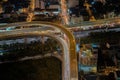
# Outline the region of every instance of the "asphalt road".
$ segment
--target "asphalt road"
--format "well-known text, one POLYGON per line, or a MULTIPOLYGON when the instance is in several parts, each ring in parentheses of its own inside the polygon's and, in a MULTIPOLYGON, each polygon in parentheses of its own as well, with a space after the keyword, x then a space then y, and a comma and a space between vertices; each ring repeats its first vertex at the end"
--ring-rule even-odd
POLYGON ((14 27, 14 29, 9 31, 0 32, 0 40, 13 37, 24 36, 39 35, 47 35, 52 37, 58 40, 59 42, 59 40, 62 41, 62 39, 60 38, 58 39, 54 37, 56 36, 52 36, 53 34, 53 32, 50 32, 46 30, 47 31, 40 31, 42 30, 38 27, 39 28, 27 28, 15 29, 15 27, 19 26, 34 25, 38 25, 45 26, 45 25, 53 27, 55 30, 56 31, 60 30, 58 31, 60 31, 67 36, 68 40, 68 42, 66 41, 63 42, 65 43, 62 43, 64 50, 64 58, 63 65, 65 70, 62 71, 66 71, 64 73, 64 79, 62 80, 74 80, 72 79, 77 80, 78 78, 78 73, 77 58, 75 45, 75 41, 74 37, 69 30, 67 30, 64 26, 52 23, 46 22, 41 22, 37 21, 39 22, 25 22, 10 24, 6 26, 0 27, 0 29, 11 27, 14 27))

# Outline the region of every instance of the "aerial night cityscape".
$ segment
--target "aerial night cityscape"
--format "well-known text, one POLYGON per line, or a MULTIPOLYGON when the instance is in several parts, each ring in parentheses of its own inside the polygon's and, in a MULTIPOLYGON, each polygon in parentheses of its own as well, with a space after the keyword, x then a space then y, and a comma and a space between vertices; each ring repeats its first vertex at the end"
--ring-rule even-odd
POLYGON ((120 0, 0 0, 0 80, 120 80, 120 0))

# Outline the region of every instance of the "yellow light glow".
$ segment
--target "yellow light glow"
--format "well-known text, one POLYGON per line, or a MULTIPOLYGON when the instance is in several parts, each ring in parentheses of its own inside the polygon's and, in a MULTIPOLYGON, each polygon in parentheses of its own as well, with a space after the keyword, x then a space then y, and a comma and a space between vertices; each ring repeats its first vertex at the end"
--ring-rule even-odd
POLYGON ((64 24, 69 24, 69 17, 67 9, 69 8, 67 8, 67 4, 66 0, 61 0, 61 14, 64 24))

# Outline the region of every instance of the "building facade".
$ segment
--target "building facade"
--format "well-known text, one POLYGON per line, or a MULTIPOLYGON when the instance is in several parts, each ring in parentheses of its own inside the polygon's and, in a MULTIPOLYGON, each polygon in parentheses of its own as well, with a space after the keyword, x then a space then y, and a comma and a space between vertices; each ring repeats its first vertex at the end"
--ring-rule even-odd
POLYGON ((68 6, 69 8, 72 7, 76 7, 74 6, 79 5, 79 0, 68 0, 68 6))

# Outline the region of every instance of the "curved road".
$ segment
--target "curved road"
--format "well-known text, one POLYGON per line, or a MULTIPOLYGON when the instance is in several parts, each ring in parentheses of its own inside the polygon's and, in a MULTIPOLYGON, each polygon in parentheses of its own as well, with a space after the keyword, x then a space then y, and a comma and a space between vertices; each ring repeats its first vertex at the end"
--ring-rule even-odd
MULTIPOLYGON (((36 32, 37 31, 33 32, 35 31, 31 32, 25 33, 24 34, 16 31, 9 31, 13 34, 10 34, 12 38, 13 37, 17 37, 20 36, 18 37, 27 36, 25 35, 30 36, 28 35, 32 36, 31 35, 37 36, 35 35, 39 36, 42 35, 46 35, 51 37, 55 39, 60 43, 61 43, 61 44, 63 48, 63 52, 64 54, 62 56, 58 55, 53 55, 49 54, 51 55, 48 54, 44 56, 39 55, 31 57, 25 57, 18 60, 18 61, 22 61, 32 59, 40 59, 38 58, 53 56, 57 58, 62 61, 62 77, 63 79, 61 80, 70 80, 70 64, 69 59, 70 61, 69 54, 69 49, 67 44, 65 40, 60 37, 59 36, 52 33, 45 32, 43 33, 44 32, 39 32, 39 30, 36 32), (15 35, 16 34, 18 35, 15 35)), ((4 62, 0 62, 1 63, 6 63, 11 61, 6 61, 4 62)), ((6 32, 6 35, 10 33, 9 32, 6 32)), ((29 32, 29 29, 28 30, 29 32)))
MULTIPOLYGON (((57 24, 46 22, 41 22, 37 21, 39 22, 24 22, 12 24, 10 24, 6 26, 4 26, 4 28, 11 27, 19 26, 24 25, 24 26, 27 25, 40 25, 40 24, 44 26, 45 25, 54 27, 58 29, 63 33, 66 35, 69 40, 69 44, 67 45, 68 49, 69 50, 65 49, 69 52, 69 56, 67 53, 63 53, 67 55, 68 56, 65 56, 64 60, 65 60, 64 62, 65 70, 67 70, 65 73, 66 77, 65 75, 65 79, 62 80, 78 80, 78 73, 77 58, 75 44, 75 40, 73 36, 70 31, 69 31, 63 26, 57 24)), ((45 33, 50 34, 45 31, 39 31, 39 29, 37 30, 35 30, 32 28, 28 29, 30 28, 22 28, 24 29, 15 30, 15 29, 10 31, 0 32, 0 39, 5 39, 7 37, 11 38, 9 37, 20 36, 24 36, 29 34, 30 35, 38 35, 42 33, 43 34, 45 33), (32 30, 33 29, 33 32, 32 30)), ((2 26, 1 30, 3 28, 2 26)))

